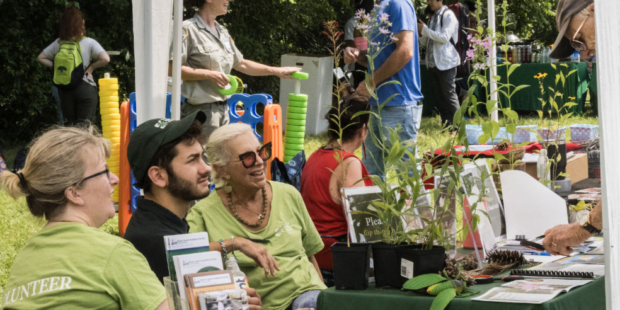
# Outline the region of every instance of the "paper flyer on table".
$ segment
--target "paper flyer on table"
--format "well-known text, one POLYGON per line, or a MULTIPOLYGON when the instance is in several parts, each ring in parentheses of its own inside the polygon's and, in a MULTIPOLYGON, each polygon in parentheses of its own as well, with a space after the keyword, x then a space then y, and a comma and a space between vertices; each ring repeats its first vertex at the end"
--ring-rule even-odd
POLYGON ((472 299, 478 301, 516 303, 541 304, 552 299, 563 292, 567 292, 573 288, 589 283, 592 280, 573 280, 551 279, 529 279, 510 282, 498 287, 492 289, 480 296, 472 299))

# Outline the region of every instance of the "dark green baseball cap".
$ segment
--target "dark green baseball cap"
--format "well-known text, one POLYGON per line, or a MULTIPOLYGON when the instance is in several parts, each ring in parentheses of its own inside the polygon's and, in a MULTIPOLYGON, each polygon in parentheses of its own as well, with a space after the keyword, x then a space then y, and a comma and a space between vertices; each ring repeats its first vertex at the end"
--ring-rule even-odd
POLYGON ((201 111, 197 111, 177 121, 166 119, 155 119, 149 120, 139 125, 131 134, 127 150, 127 154, 130 167, 136 180, 135 185, 141 188, 144 179, 150 167, 150 163, 160 147, 176 139, 185 134, 194 122, 198 121, 202 124, 205 122, 207 117, 205 113, 201 111))

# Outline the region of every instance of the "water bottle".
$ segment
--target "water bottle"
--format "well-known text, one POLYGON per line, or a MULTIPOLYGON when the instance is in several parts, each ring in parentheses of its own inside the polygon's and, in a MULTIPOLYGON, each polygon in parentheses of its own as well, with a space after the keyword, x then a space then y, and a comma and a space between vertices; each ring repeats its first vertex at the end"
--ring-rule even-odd
POLYGON ((240 269, 237 262, 236 258, 232 256, 231 256, 227 258, 226 263, 226 270, 228 270, 232 273, 236 288, 239 289, 249 288, 249 286, 248 281, 246 276, 240 269))
POLYGON ((537 163, 537 178, 542 181, 549 180, 550 176, 549 170, 548 172, 547 169, 547 150, 543 148, 540 152, 537 163))
POLYGON ((580 55, 578 51, 576 51, 572 54, 571 58, 571 62, 580 62, 580 55))

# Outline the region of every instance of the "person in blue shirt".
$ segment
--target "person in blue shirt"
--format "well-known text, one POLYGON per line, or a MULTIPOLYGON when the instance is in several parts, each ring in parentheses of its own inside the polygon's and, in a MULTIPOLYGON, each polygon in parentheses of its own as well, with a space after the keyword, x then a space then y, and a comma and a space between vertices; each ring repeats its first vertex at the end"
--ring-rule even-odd
MULTIPOLYGON (((401 141, 411 141, 415 144, 420 124, 422 111, 422 99, 420 75, 417 20, 412 2, 408 0, 383 0, 376 3, 372 16, 378 18, 387 18, 387 22, 381 27, 374 27, 369 30, 372 41, 369 45, 369 50, 362 51, 349 46, 345 50, 345 64, 357 62, 369 68, 367 72, 373 76, 370 87, 377 92, 378 99, 370 98, 371 110, 380 115, 385 141, 389 143, 387 127, 395 128, 400 124, 401 130, 399 135, 401 141), (368 64, 367 55, 372 55, 375 71, 368 64), (378 106, 384 104, 388 100, 390 101, 379 111, 378 106), (389 81, 397 81, 401 84, 390 84, 389 81)), ((381 149, 374 142, 370 134, 364 142, 368 153, 363 162, 371 175, 378 175, 384 177, 383 156, 381 149)), ((371 117, 370 129, 375 136, 379 137, 379 123, 377 117, 371 117)), ((355 93, 370 97, 366 83, 361 83, 355 93)))

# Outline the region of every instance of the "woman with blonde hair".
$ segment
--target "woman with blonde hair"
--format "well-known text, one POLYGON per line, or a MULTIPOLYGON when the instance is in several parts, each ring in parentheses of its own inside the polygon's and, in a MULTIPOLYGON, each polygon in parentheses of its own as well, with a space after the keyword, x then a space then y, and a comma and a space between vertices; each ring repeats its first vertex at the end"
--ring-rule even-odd
POLYGON ((267 181, 265 173, 265 163, 271 156, 271 143, 261 145, 250 126, 237 123, 223 126, 214 131, 206 145, 206 152, 212 167, 212 178, 218 187, 208 197, 198 203, 191 209, 187 219, 190 226, 190 233, 203 231, 207 231, 211 242, 234 237, 242 237, 263 245, 275 259, 277 272, 267 279, 265 271, 257 266, 254 260, 241 253, 237 254, 240 269, 247 275, 249 286, 255 288, 261 297, 264 309, 282 310, 291 309, 316 308, 316 300, 320 291, 325 288, 314 255, 322 249, 323 244, 317 231, 309 216, 300 194, 294 187, 281 183, 267 181))
POLYGON ((38 137, 32 146, 23 169, 17 172, 6 171, 0 174, 0 187, 15 199, 24 196, 30 212, 36 217, 43 217, 48 223, 21 249, 14 262, 1 301, 1 309, 167 309, 165 290, 150 269, 144 257, 127 241, 97 229, 116 214, 111 196, 119 180, 107 167, 106 159, 110 154, 110 143, 100 136, 95 127, 89 126, 84 128, 65 127, 51 130, 38 137))

